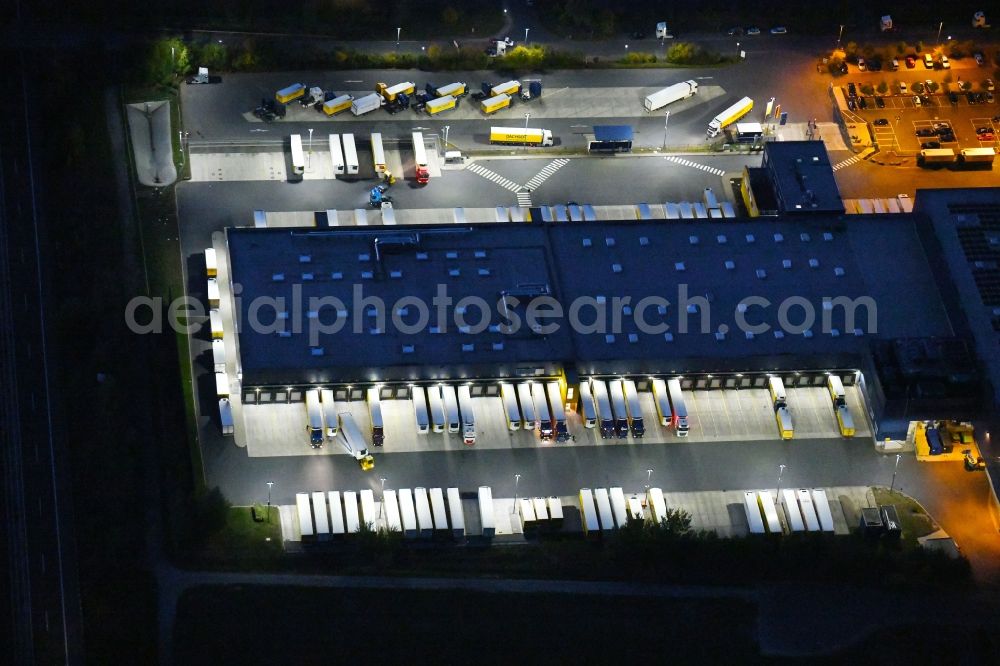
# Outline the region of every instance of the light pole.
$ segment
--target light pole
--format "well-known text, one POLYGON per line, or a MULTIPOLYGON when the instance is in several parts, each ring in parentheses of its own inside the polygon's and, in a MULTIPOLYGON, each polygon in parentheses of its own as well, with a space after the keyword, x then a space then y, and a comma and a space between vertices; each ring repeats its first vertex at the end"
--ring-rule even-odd
POLYGON ((665 114, 664 132, 663 145, 663 149, 665 152, 667 144, 667 134, 668 124, 670 113, 670 111, 666 111, 665 114))
POLYGON ((775 494, 778 499, 778 503, 780 506, 780 499, 781 481, 783 472, 786 468, 786 465, 780 463, 779 468, 779 472, 777 482, 776 492, 775 494))
POLYGON ((939 28, 936 41, 940 47, 940 38, 943 26, 943 21, 939 23, 939 28))
POLYGON ((451 126, 444 126, 443 128, 444 132, 444 136, 443 140, 445 151, 447 151, 448 139, 448 135, 450 127, 451 126))
POLYGON ((380 477, 381 490, 380 491, 381 496, 380 505, 380 517, 382 517, 384 509, 384 485, 387 478, 380 477))
POLYGON ((894 489, 894 484, 898 468, 898 465, 901 458, 901 454, 896 454, 896 460, 893 473, 892 480, 890 487, 890 495, 894 489))
POLYGON ((179 130, 178 129, 180 152, 180 156, 181 158, 180 165, 183 169, 184 163, 184 138, 183 131, 179 130))
POLYGON ((736 43, 736 55, 738 61, 740 58, 740 43, 738 40, 736 43))
POLYGON ((174 72, 175 66, 175 47, 171 46, 171 74, 175 73, 174 72))
POLYGON ((400 44, 401 27, 397 27, 397 34, 396 47, 398 48, 400 44))
POLYGON ((308 157, 308 168, 311 170, 312 143, 313 129, 309 128, 308 131, 309 135, 308 152, 309 156, 308 157))
POLYGON ((530 113, 527 112, 523 115, 525 115, 525 140, 524 144, 525 150, 527 146, 527 134, 528 124, 530 117, 530 113))
POLYGON ((525 36, 524 41, 526 47, 528 44, 528 36, 530 28, 525 28, 525 36))
POLYGON ((274 482, 266 482, 268 489, 267 512, 267 522, 270 523, 270 516, 271 494, 272 487, 274 484, 274 482))
POLYGON ((521 474, 515 474, 514 503, 512 509, 512 513, 516 513, 516 508, 518 488, 519 481, 521 474))
POLYGON ((837 49, 839 50, 841 45, 842 35, 844 27, 843 23, 839 27, 839 31, 837 43, 837 49))
POLYGON ((651 475, 653 471, 652 469, 647 469, 647 478, 646 491, 648 492, 651 482, 651 475))

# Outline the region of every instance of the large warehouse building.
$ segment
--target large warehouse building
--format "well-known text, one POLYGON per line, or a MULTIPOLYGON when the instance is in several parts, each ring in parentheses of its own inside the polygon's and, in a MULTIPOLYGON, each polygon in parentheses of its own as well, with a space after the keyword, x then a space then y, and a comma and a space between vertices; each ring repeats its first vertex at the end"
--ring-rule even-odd
POLYGON ((879 435, 904 433, 906 421, 922 418, 969 418, 994 396, 998 310, 992 310, 1000 253, 1000 189, 919 192, 914 215, 862 216, 830 213, 722 222, 661 220, 577 223, 269 229, 236 228, 227 230, 231 282, 235 289, 242 399, 246 403, 290 400, 288 388, 322 384, 354 392, 377 383, 388 398, 415 382, 462 381, 493 391, 499 378, 546 377, 631 376, 642 382, 650 375, 679 376, 692 388, 762 386, 770 372, 782 375, 790 385, 819 385, 830 371, 863 385, 872 424, 879 435))

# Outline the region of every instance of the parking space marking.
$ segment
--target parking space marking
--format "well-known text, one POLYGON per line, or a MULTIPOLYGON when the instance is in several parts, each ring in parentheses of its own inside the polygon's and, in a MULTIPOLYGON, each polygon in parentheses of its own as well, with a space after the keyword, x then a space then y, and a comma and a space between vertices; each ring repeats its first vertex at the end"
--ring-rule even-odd
POLYGON ((507 178, 502 176, 483 166, 476 163, 472 163, 467 168, 469 171, 495 183, 504 188, 514 192, 518 192, 522 189, 520 185, 507 178))
POLYGON ((724 170, 691 161, 677 156, 670 155, 666 157, 667 160, 683 166, 699 169, 720 177, 724 175, 725 171, 724 170))
POLYGON ((554 160, 547 165, 537 174, 524 185, 530 191, 538 187, 553 174, 562 167, 569 163, 568 159, 559 158, 554 160))

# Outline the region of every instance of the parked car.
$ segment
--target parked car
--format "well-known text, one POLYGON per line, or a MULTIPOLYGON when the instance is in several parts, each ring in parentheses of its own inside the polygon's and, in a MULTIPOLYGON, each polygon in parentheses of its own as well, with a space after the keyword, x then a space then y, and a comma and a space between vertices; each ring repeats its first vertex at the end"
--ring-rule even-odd
POLYGON ((907 92, 907 85, 905 82, 901 82, 899 85, 900 90, 900 94, 904 94, 904 96, 907 92))
POLYGON ((948 96, 949 100, 952 105, 957 105, 958 103, 958 94, 953 91, 949 91, 948 96))
POLYGON ((923 63, 926 69, 933 69, 934 63, 931 53, 925 53, 923 56, 923 63))
POLYGON ((858 104, 859 108, 863 110, 868 108, 868 104, 865 97, 859 97, 858 100, 858 104))
POLYGON ((883 98, 879 96, 876 96, 875 99, 876 107, 880 109, 885 108, 885 102, 883 98))
POLYGON ((889 124, 889 120, 885 118, 879 118, 873 121, 873 125, 878 126, 888 126, 889 124))
POLYGON ((974 58, 978 66, 984 66, 985 64, 985 60, 983 54, 979 52, 978 52, 974 54, 974 58))
POLYGON ((911 69, 915 67, 915 58, 912 56, 907 56, 905 59, 906 68, 911 69))
POLYGON ((938 149, 941 147, 941 143, 938 141, 929 141, 921 144, 921 149, 938 149))
POLYGON ((957 142, 956 136, 952 133, 945 134, 939 135, 939 140, 943 143, 953 143, 957 142))
POLYGON ((940 60, 940 64, 943 69, 950 69, 951 67, 950 61, 946 55, 942 55, 940 60))
POLYGON ((851 97, 852 98, 848 98, 847 103, 848 107, 851 111, 855 111, 857 107, 855 100, 855 98, 851 97))
POLYGON ((856 84, 852 82, 853 83, 848 83, 848 93, 850 97, 857 97, 857 89, 856 84))
POLYGON ((727 30, 727 35, 732 36, 742 36, 744 33, 744 29, 741 27, 734 27, 727 30))
POLYGON ((984 79, 984 86, 987 91, 992 92, 995 90, 995 86, 994 81, 990 78, 984 79))
POLYGON ((922 101, 920 97, 921 96, 915 95, 913 97, 913 102, 916 107, 920 107, 922 105, 922 101))
POLYGON ((760 28, 755 26, 751 26, 746 28, 745 35, 760 35, 761 33, 760 28))
POLYGON ((918 128, 916 131, 916 136, 921 137, 927 137, 936 136, 937 132, 933 129, 924 127, 926 128, 918 128))
POLYGON ((995 133, 991 131, 980 134, 977 135, 978 140, 991 142, 995 141, 995 133))
POLYGON ((867 71, 866 62, 864 58, 859 58, 858 61, 858 65, 859 71, 867 71))
POLYGON ((976 94, 971 92, 967 92, 966 97, 968 104, 973 105, 977 103, 977 98, 976 94))
POLYGON ((899 68, 899 62, 897 58, 893 58, 891 61, 891 67, 892 71, 897 71, 899 68))
POLYGON ((775 26, 770 29, 770 33, 773 35, 779 35, 787 33, 787 29, 783 26, 775 26))
POLYGON ((929 79, 924 81, 924 84, 926 92, 930 94, 935 85, 935 83, 931 80, 929 79))

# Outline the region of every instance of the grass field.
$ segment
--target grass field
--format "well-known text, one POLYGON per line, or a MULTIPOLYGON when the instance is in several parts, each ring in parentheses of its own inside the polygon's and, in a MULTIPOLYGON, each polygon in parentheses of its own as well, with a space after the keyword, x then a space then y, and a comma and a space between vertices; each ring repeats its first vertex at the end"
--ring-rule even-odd
POLYGON ((360 663, 487 663, 550 662, 559 664, 613 662, 642 658, 643 663, 745 663, 756 659, 756 608, 739 601, 666 599, 499 593, 491 594, 460 591, 369 590, 263 587, 207 587, 190 590, 180 599, 175 636, 175 663, 310 663, 337 664, 360 663))

